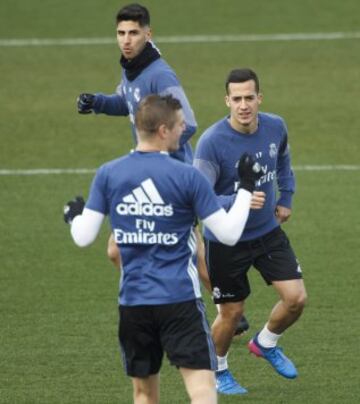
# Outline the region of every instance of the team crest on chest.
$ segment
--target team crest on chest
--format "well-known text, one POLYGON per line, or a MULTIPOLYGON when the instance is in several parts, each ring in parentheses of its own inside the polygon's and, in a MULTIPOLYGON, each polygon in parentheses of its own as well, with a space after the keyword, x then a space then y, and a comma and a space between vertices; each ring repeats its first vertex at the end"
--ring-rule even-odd
POLYGON ((271 158, 275 158, 276 157, 278 152, 277 147, 275 143, 271 143, 269 146, 269 155, 271 158))

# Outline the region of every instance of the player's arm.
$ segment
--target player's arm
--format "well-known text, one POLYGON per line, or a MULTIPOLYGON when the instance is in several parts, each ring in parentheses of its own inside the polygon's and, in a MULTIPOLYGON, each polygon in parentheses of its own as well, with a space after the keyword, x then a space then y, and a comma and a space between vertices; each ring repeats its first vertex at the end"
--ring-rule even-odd
POLYGON ((180 85, 176 86, 171 86, 162 91, 160 95, 166 95, 171 94, 175 98, 179 100, 182 106, 182 109, 184 113, 185 123, 185 129, 181 136, 180 143, 181 145, 186 143, 195 133, 197 129, 197 124, 194 113, 183 89, 180 85))
POLYGON ((71 227, 71 235, 76 245, 80 247, 85 247, 89 245, 94 242, 99 232, 105 216, 101 213, 90 209, 85 208, 81 215, 76 216, 72 222, 71 227))
MULTIPOLYGON (((221 243, 229 245, 234 245, 240 238, 245 226, 251 206, 252 194, 255 188, 255 183, 260 177, 262 173, 258 165, 251 156, 245 153, 240 159, 238 169, 238 173, 241 183, 241 187, 237 193, 233 204, 227 213, 222 207, 202 220, 204 225, 210 230, 221 243)), ((259 193, 258 200, 259 205, 263 206, 265 199, 265 194, 260 195, 259 193)), ((210 188, 213 195, 214 195, 214 191, 210 188)))
MULTIPOLYGON (((196 157, 195 153, 195 158, 193 164, 195 168, 202 173, 204 177, 208 180, 212 188, 214 188, 219 176, 220 171, 220 167, 216 163, 196 157)), ((237 195, 234 194, 230 195, 217 195, 218 200, 221 206, 226 210, 234 203, 235 197, 237 195)))
MULTIPOLYGON (((194 158, 193 165, 208 181, 213 189, 219 179, 221 170, 218 163, 219 159, 218 152, 218 148, 213 143, 207 136, 206 131, 200 138, 196 146, 194 158)), ((235 199, 235 194, 230 195, 218 195, 218 200, 222 207, 227 211, 233 203, 235 199)))
MULTIPOLYGON (((202 173, 209 182, 213 189, 215 185, 218 177, 219 170, 218 166, 208 161, 197 158, 195 158, 193 165, 202 173)), ((234 202, 236 197, 236 193, 229 195, 217 195, 217 198, 220 204, 226 211, 232 206, 234 202)), ((252 194, 250 209, 261 209, 263 206, 262 200, 263 202, 264 192, 254 191, 252 194)))
POLYGON ((96 238, 99 232, 105 216, 107 213, 107 206, 105 186, 106 180, 104 166, 99 169, 94 178, 91 187, 88 201, 86 203, 82 197, 77 197, 73 200, 68 202, 64 207, 64 221, 71 226, 70 232, 75 243, 80 247, 84 247, 90 245, 96 238))
POLYGON ((93 112, 97 114, 102 113, 113 116, 127 116, 129 113, 126 101, 122 93, 121 89, 121 85, 119 85, 117 94, 106 95, 101 93, 92 94, 88 93, 83 93, 78 96, 77 101, 77 106, 79 114, 88 114, 93 112))
POLYGON ((152 88, 151 91, 162 96, 165 95, 171 95, 179 100, 181 104, 184 115, 185 121, 185 129, 180 140, 180 144, 183 145, 193 136, 197 129, 197 124, 193 110, 183 88, 180 83, 175 73, 169 68, 168 70, 162 70, 153 76, 152 88))
POLYGON ((291 160, 288 142, 287 132, 285 124, 284 125, 283 139, 280 145, 277 160, 277 183, 280 196, 277 202, 276 215, 280 223, 285 222, 290 217, 291 213, 291 208, 293 195, 295 191, 295 178, 291 166, 291 160))

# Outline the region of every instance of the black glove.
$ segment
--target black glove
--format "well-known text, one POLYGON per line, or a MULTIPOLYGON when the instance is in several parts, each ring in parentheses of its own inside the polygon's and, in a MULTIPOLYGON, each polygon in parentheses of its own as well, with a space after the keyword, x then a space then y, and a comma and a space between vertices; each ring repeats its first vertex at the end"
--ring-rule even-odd
POLYGON ((87 93, 83 93, 78 96, 77 100, 77 104, 78 112, 81 114, 88 114, 93 112, 93 108, 95 103, 95 95, 87 93))
POLYGON ((71 223, 75 216, 80 215, 81 215, 85 205, 85 202, 82 196, 78 196, 73 200, 69 201, 64 207, 64 220, 67 224, 71 224, 71 223))
POLYGON ((259 163, 255 161, 253 157, 249 153, 244 153, 241 157, 238 164, 238 174, 240 181, 240 188, 244 188, 250 192, 253 192, 255 188, 255 182, 263 175, 263 171, 259 163))

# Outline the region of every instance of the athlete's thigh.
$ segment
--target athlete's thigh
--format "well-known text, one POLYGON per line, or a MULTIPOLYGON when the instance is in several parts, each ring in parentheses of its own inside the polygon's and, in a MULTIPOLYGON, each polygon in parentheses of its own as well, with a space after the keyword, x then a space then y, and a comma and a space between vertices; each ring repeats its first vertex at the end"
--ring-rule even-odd
POLYGON ((285 232, 280 227, 265 235, 262 239, 262 253, 255 258, 254 263, 255 268, 258 269, 265 281, 269 284, 273 283, 275 281, 283 281, 297 279, 302 279, 302 274, 300 265, 290 243, 290 242, 285 232))
POLYGON ((205 240, 206 252, 206 257, 209 274, 213 292, 213 298, 215 303, 222 303, 243 301, 250 293, 250 288, 247 273, 252 263, 252 258, 249 251, 243 243, 239 243, 234 246, 229 246, 219 243, 205 240))
POLYGON ((160 306, 157 310, 157 320, 160 325, 160 335, 162 346, 168 357, 171 364, 180 367, 192 369, 203 369, 212 370, 216 369, 216 354, 214 345, 211 336, 210 328, 205 313, 205 307, 201 299, 197 299, 189 301, 160 306))
POLYGON ((137 378, 143 378, 158 373, 161 366, 163 355, 163 351, 158 333, 157 325, 153 320, 153 306, 143 306, 127 307, 121 306, 119 309, 120 314, 119 329, 119 340, 125 368, 127 375, 137 378))

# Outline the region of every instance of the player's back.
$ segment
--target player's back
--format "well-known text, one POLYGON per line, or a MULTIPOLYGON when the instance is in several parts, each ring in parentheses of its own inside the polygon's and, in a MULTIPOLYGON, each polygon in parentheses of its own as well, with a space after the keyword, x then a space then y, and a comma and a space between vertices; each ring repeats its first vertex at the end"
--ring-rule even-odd
POLYGON ((161 304, 190 300, 200 297, 200 290, 196 268, 193 259, 196 243, 192 228, 194 217, 192 185, 198 174, 194 168, 170 157, 165 153, 144 153, 136 151, 127 156, 104 165, 99 171, 104 194, 116 243, 121 247, 123 268, 119 303, 124 305, 161 304))

